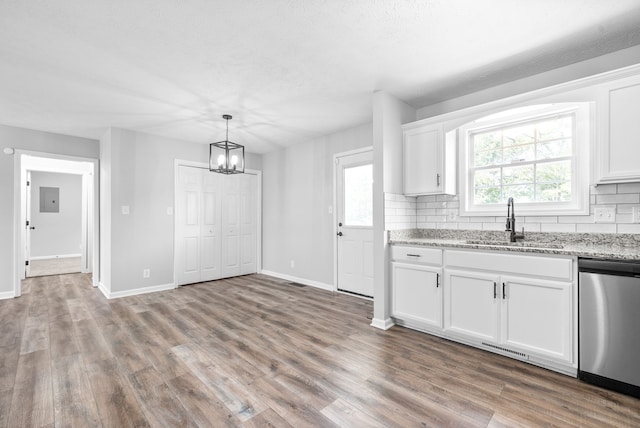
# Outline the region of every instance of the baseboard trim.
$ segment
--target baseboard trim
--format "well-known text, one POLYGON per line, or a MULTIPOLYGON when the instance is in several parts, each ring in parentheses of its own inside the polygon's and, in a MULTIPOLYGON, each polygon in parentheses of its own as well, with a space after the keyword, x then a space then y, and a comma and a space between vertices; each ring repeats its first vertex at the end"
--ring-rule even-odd
POLYGON ((270 276, 285 280, 302 284, 310 286, 329 291, 336 291, 335 287, 331 284, 328 284, 317 281, 307 279, 284 274, 267 270, 261 270, 261 274, 270 276))
POLYGON ((157 285, 149 287, 145 287, 134 289, 115 292, 111 292, 107 290, 103 283, 99 282, 98 287, 103 294, 107 299, 114 299, 118 298, 150 293, 175 289, 176 287, 174 283, 157 285))
POLYGON ((382 319, 373 318, 372 321, 370 325, 376 328, 384 330, 388 330, 390 328, 395 325, 395 324, 391 318, 388 318, 384 320, 382 319))
POLYGON ((1 292, 0 295, 0 300, 10 299, 15 297, 15 295, 14 291, 11 291, 7 292, 1 292))
POLYGON ((30 260, 44 260, 60 258, 71 258, 80 257, 83 255, 79 254, 62 254, 64 255, 59 255, 39 256, 34 256, 30 257, 30 260))

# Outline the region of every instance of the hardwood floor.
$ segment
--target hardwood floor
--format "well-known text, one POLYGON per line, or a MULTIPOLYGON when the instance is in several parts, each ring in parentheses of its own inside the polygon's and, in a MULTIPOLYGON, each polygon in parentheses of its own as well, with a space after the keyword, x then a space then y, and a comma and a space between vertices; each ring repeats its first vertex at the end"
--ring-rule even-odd
POLYGON ((0 426, 13 427, 94 426, 117 427, 146 426, 236 426, 259 427, 348 426, 359 427, 462 426, 477 427, 560 426, 603 427, 640 426, 640 400, 610 392, 537 367, 399 327, 384 331, 369 327, 372 303, 358 298, 289 284, 267 276, 255 275, 188 286, 169 291, 112 300, 105 299, 84 274, 30 278, 23 283, 23 297, 0 302, 0 426))
POLYGON ((82 271, 82 262, 81 257, 65 257, 61 258, 55 258, 30 260, 30 272, 28 276, 31 277, 66 274, 71 273, 78 273, 82 271))

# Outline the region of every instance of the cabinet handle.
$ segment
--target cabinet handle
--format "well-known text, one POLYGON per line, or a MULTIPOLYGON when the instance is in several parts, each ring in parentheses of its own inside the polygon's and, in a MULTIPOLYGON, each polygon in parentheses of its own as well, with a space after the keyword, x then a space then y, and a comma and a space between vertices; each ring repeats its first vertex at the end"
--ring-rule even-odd
POLYGON ((436 287, 439 288, 440 282, 440 275, 438 272, 436 275, 436 287))
POLYGON ((505 299, 506 297, 505 287, 506 287, 505 283, 503 281, 502 286, 502 298, 505 299))
POLYGON ((421 257, 421 255, 417 254, 406 254, 407 257, 421 257))
POLYGON ((439 188, 441 179, 440 177, 440 174, 436 174, 437 178, 437 185, 439 188))
POLYGON ((494 280, 494 289, 493 287, 494 293, 494 299, 498 298, 497 297, 497 284, 494 280))

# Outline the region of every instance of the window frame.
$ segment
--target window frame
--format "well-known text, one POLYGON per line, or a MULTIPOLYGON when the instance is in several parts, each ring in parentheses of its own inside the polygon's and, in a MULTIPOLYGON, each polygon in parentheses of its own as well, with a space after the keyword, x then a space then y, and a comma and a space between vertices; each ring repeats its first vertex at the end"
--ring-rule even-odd
MULTIPOLYGON (((488 204, 474 204, 474 191, 471 170, 472 161, 471 134, 493 129, 498 129, 564 115, 571 115, 575 117, 572 143, 573 153, 570 157, 572 167, 571 182, 572 201, 563 202, 516 202, 517 207, 516 212, 517 216, 528 215, 550 216, 563 215, 589 215, 589 154, 595 126, 595 110, 592 102, 577 102, 573 103, 563 103, 531 105, 501 111, 497 113, 483 116, 458 128, 459 142, 459 150, 460 216, 504 216, 506 203, 488 204)), ((529 161, 522 164, 539 163, 536 161, 529 161)))

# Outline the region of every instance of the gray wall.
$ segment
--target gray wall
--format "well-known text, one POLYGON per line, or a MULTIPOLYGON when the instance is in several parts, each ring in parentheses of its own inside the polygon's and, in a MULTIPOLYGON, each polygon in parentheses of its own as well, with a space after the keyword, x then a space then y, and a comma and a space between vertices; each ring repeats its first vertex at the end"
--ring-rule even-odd
POLYGON ((419 120, 470 107, 549 87, 571 81, 622 68, 640 63, 640 45, 632 47, 569 65, 486 89, 467 95, 418 108, 415 117, 419 120))
MULTIPOLYGON (((25 150, 91 158, 98 158, 99 149, 98 141, 93 140, 43 132, 8 126, 0 125, 0 148, 10 147, 25 150)), ((13 273, 14 269, 13 246, 13 217, 14 209, 13 205, 14 189, 14 155, 7 155, 0 153, 0 200, 7 202, 0 204, 0 293, 13 291, 13 273)))
POLYGON ((36 228, 31 232, 31 257, 40 257, 77 254, 81 254, 82 226, 82 176, 77 174, 69 174, 32 171, 31 176, 31 225, 36 228), (40 212, 40 187, 59 187, 59 212, 55 213, 47 212, 40 212))
POLYGON ((329 207, 333 205, 333 158, 334 154, 372 145, 372 124, 366 124, 263 155, 263 269, 269 271, 327 284, 333 284, 333 243, 334 235, 333 214, 329 214, 329 207), (295 268, 290 267, 290 260, 295 260, 295 268))
MULTIPOLYGON (((147 287, 172 284, 174 280, 174 217, 167 214, 167 208, 174 206, 174 160, 179 159, 206 163, 208 159, 208 145, 192 143, 125 130, 112 128, 101 140, 101 229, 102 233, 101 252, 101 273, 100 280, 109 292, 119 292, 147 287), (151 269, 151 278, 143 278, 142 269, 151 269), (121 206, 129 206, 130 214, 122 215, 121 206), (110 257, 111 266, 104 262, 107 253, 110 257)), ((261 170, 261 155, 246 154, 246 168, 261 170)))

